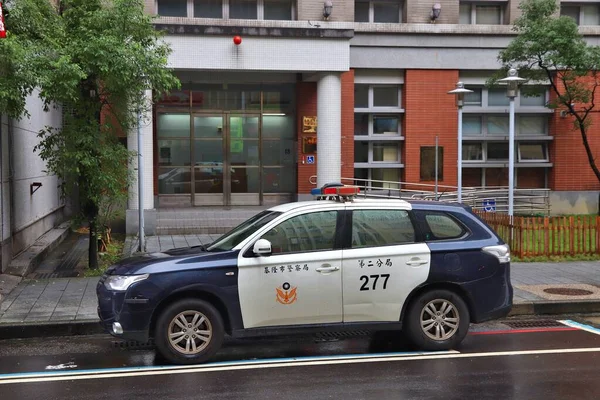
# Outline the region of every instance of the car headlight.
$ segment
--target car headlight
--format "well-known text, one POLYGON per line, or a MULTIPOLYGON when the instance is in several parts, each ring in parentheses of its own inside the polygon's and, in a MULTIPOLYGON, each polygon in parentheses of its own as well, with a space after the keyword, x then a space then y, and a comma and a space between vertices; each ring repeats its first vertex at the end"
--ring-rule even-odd
POLYGON ((134 283, 147 279, 149 276, 149 274, 142 275, 136 275, 122 276, 116 275, 108 276, 105 281, 104 284, 107 289, 114 291, 125 291, 134 283))

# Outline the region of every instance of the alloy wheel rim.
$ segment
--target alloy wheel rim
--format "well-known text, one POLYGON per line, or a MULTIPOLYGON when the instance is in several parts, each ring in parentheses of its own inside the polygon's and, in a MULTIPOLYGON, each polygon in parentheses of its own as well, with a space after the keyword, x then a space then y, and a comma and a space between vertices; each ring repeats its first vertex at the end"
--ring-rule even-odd
POLYGON ((436 341, 442 341, 447 340, 454 336, 458 330, 460 318, 457 308, 452 302, 444 299, 435 299, 426 304, 421 311, 420 320, 420 325, 423 332, 427 337, 436 341))
POLYGON ((203 351, 209 344, 212 338, 212 326, 208 318, 201 312, 193 310, 187 310, 176 315, 171 321, 168 328, 168 337, 170 345, 179 353, 187 355, 194 355, 203 351))

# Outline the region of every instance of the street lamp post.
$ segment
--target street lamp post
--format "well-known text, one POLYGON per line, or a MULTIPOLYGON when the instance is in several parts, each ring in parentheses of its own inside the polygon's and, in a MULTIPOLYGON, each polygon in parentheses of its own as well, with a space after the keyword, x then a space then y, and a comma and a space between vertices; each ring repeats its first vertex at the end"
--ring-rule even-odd
POLYGON ((511 218, 514 214, 514 174, 515 152, 515 129, 514 125, 515 119, 515 112, 514 99, 518 96, 519 84, 527 80, 519 77, 518 76, 516 69, 512 68, 508 72, 507 77, 498 81, 507 84, 507 96, 509 99, 509 160, 508 183, 508 214, 511 218))
POLYGON ((448 92, 448 94, 454 94, 456 97, 456 104, 458 108, 458 144, 457 187, 457 199, 460 204, 462 201, 462 135, 463 137, 462 128, 462 108, 464 104, 464 97, 466 93, 472 93, 473 91, 464 88, 464 84, 461 82, 457 82, 456 87, 454 90, 448 92))

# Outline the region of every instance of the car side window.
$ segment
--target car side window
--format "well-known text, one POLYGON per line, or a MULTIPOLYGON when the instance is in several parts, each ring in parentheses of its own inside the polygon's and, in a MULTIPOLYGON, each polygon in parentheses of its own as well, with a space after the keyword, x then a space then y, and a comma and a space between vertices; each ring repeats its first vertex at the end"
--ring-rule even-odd
POLYGON ((411 220, 407 211, 401 210, 354 210, 352 220, 352 248, 369 247, 373 247, 411 243, 415 243, 415 230, 411 220))
POLYGON ((429 240, 442 240, 455 239, 463 236, 466 232, 463 226, 462 226, 455 220, 447 214, 438 212, 425 212, 425 220, 433 237, 429 240))
POLYGON ((304 214, 290 218, 270 230, 261 237, 271 242, 272 250, 272 254, 280 254, 304 252, 330 250, 334 248, 335 239, 336 235, 337 211, 323 211, 304 214))

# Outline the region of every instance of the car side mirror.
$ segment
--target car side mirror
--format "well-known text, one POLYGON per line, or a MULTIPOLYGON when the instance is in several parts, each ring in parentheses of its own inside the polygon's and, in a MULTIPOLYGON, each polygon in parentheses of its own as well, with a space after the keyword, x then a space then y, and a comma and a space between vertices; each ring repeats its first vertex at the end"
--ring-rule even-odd
POLYGON ((253 253, 256 255, 261 256, 266 256, 271 255, 272 251, 272 247, 270 242, 268 240, 264 239, 259 239, 254 245, 253 249, 253 253))

